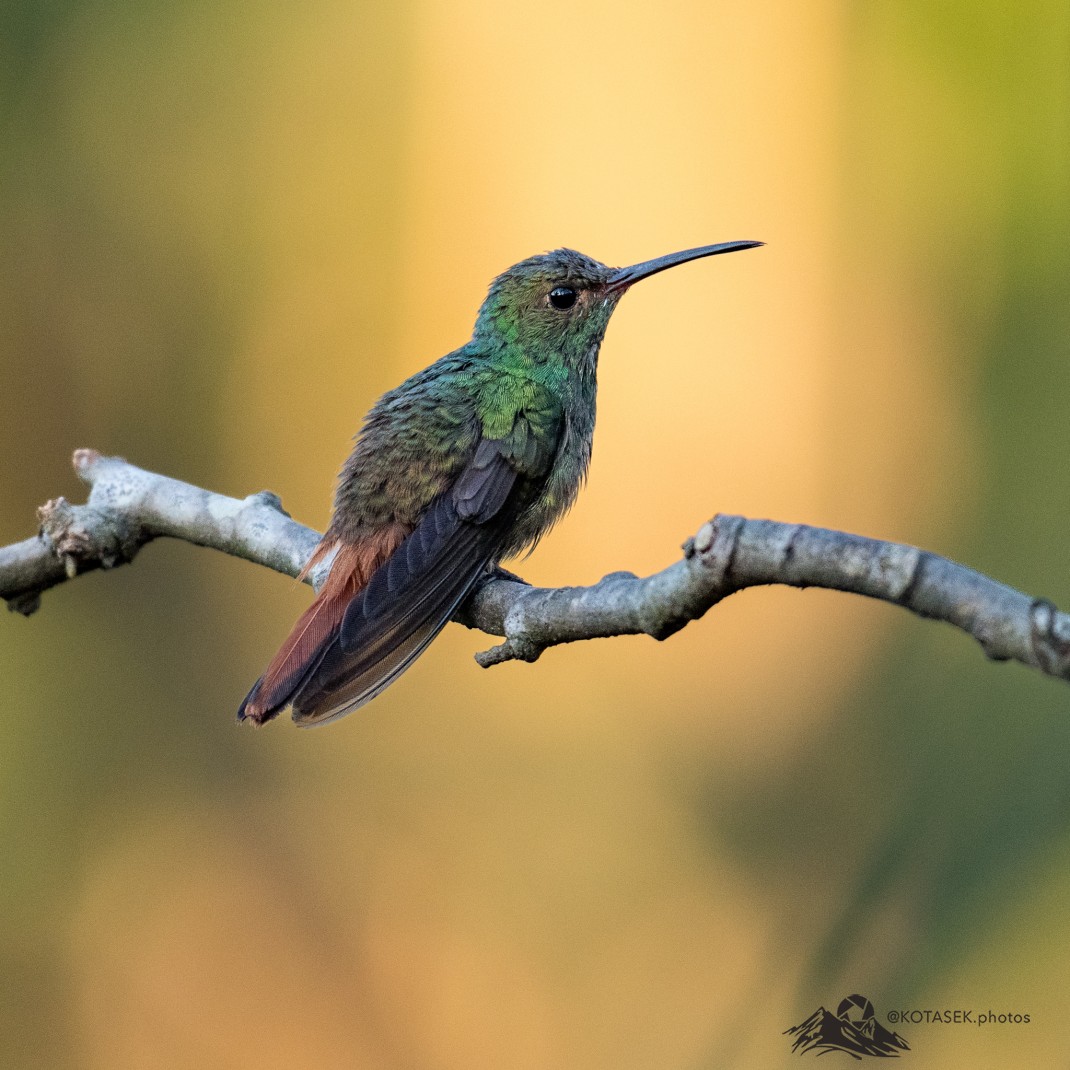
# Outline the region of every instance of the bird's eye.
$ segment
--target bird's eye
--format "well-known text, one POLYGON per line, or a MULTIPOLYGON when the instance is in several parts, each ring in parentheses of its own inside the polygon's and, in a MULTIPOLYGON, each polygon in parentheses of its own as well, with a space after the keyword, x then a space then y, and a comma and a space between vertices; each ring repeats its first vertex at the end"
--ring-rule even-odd
POLYGON ((553 307, 558 310, 568 310, 575 304, 577 297, 576 291, 568 287, 556 287, 550 292, 549 297, 550 302, 553 307))

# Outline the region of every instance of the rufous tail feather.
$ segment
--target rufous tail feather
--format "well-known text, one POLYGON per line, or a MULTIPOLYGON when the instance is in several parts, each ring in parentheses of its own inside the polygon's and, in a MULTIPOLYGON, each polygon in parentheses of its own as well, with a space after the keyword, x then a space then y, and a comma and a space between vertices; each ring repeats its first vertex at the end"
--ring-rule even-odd
POLYGON ((277 715, 288 703, 296 690, 314 669, 339 629, 348 606, 364 587, 378 568, 393 552, 408 532, 404 526, 395 524, 372 533, 356 544, 325 538, 317 548, 300 574, 303 579, 313 567, 337 549, 329 575, 314 601, 301 616, 257 683, 252 688, 238 711, 238 719, 261 724, 277 715))

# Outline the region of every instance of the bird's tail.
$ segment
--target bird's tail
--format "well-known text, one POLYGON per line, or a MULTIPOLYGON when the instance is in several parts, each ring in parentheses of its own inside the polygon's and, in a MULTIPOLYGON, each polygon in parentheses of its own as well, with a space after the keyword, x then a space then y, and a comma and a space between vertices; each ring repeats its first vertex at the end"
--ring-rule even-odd
POLYGON ((315 670, 338 633, 348 606, 379 567, 393 552, 408 532, 402 525, 391 525, 354 544, 326 538, 319 545, 300 575, 303 579, 313 567, 337 549, 328 577, 316 598, 295 624, 290 634, 240 706, 237 719, 261 724, 273 718, 290 703, 295 693, 315 670))

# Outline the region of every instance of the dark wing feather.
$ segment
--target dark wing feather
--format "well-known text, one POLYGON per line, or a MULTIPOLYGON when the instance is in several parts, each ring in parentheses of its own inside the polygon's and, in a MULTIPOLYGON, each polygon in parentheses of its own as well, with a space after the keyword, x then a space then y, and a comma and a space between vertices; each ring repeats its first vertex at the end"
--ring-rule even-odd
MULTIPOLYGON (((471 461, 455 483, 452 492, 457 514, 461 519, 479 524, 485 523, 500 511, 513 486, 516 476, 516 466, 505 461, 500 440, 483 439, 479 443, 471 461)), ((517 421, 517 425, 526 427, 525 421, 517 421)))
POLYGON ((303 725, 321 724, 348 713, 374 698, 411 664, 443 627, 505 545, 515 510, 510 500, 518 476, 494 440, 483 440, 452 489, 439 497, 429 508, 418 525, 348 604, 336 637, 293 698, 294 720, 303 725))

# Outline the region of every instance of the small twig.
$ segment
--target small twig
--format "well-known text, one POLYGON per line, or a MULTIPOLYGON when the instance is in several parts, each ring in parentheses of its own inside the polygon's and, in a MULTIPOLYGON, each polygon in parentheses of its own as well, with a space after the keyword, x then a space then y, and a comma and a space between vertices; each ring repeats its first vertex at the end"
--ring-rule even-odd
MULTIPOLYGON (((1070 680, 1070 618, 1044 599, 1034 599, 948 559, 913 547, 807 526, 719 515, 685 543, 683 559, 646 578, 616 571, 590 587, 534 588, 501 569, 493 571, 455 615, 457 621, 506 641, 475 657, 484 668, 510 660, 535 661, 547 647, 578 640, 640 633, 664 640, 729 595, 748 587, 777 584, 852 592, 900 605, 923 617, 949 622, 974 637, 990 659, 1019 661, 1053 677, 1070 680)), ((0 550, 0 595, 12 609, 28 615, 38 608, 42 592, 85 572, 129 562, 146 542, 164 536, 184 539, 296 576, 318 543, 320 534, 288 518, 277 496, 265 491, 237 500, 150 472, 88 449, 74 453, 74 470, 92 489, 86 505, 73 505, 60 497, 40 508, 41 534, 0 550)), ((311 576, 313 587, 322 583, 329 561, 311 576)))

